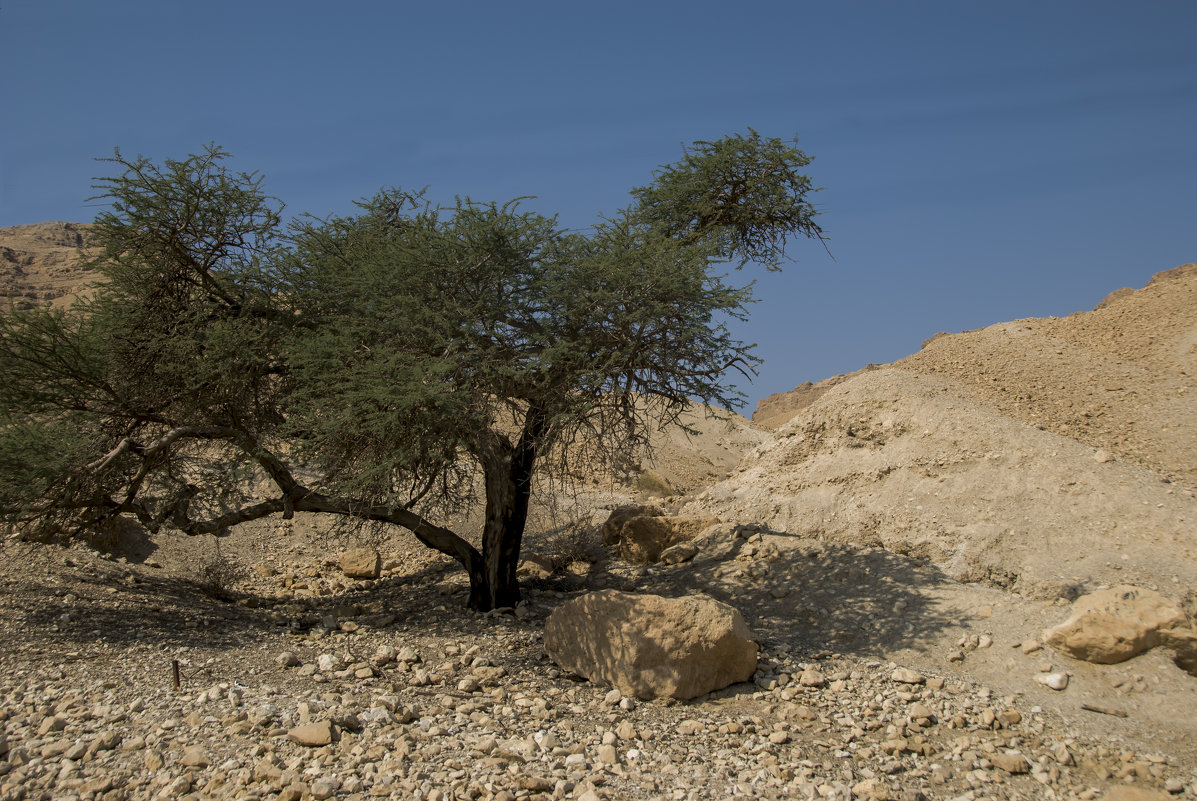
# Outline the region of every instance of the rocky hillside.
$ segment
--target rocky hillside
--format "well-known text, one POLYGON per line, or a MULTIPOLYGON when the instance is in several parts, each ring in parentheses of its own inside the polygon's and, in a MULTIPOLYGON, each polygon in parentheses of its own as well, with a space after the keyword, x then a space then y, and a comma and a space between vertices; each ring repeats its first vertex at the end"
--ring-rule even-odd
MULTIPOLYGON (((1069 597, 1094 585, 1125 582, 1168 586, 1179 595, 1197 584, 1197 401, 1197 264, 1158 274, 1143 290, 1115 292, 1093 311, 1058 319, 1028 319, 929 340, 918 354, 832 383, 740 464, 734 476, 709 489, 690 504, 690 511, 764 522, 773 530, 833 541, 882 546, 896 552, 925 557, 958 579, 1012 589, 1031 598, 1069 597)), ((812 389, 799 387, 798 397, 809 398, 812 389)))
POLYGON ((10 302, 19 308, 28 308, 48 302, 57 305, 65 305, 95 276, 78 264, 81 252, 87 245, 88 225, 68 222, 47 222, 34 224, 0 228, 0 300, 6 307, 10 302))

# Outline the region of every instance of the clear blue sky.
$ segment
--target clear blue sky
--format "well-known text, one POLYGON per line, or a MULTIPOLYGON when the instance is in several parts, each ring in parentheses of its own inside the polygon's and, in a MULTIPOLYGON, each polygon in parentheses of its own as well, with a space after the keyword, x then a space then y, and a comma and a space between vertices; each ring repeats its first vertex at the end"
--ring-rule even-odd
POLYGON ((797 243, 787 272, 760 276, 752 320, 737 330, 767 360, 749 398, 907 355, 930 335, 1030 316, 1063 315, 1090 308, 1113 288, 1144 285, 1152 273, 1197 259, 1197 7, 1195 2, 710 2, 435 2, 292 0, 3 0, 0 7, 0 226, 55 219, 90 221, 90 179, 106 169, 92 160, 120 150, 157 159, 183 157, 213 140, 233 153, 240 169, 260 171, 291 212, 341 213, 383 185, 430 186, 434 197, 500 200, 534 194, 533 207, 578 228, 626 204, 628 188, 649 181, 652 168, 679 158, 683 143, 753 128, 768 136, 796 137, 808 154, 834 261, 817 243, 797 243))

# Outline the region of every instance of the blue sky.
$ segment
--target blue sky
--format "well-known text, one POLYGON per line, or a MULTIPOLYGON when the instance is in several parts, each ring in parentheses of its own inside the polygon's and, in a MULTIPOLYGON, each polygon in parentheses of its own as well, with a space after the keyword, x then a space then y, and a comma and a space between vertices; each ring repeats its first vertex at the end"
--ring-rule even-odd
POLYGON ((214 141, 233 153, 237 168, 260 171, 291 212, 343 213, 382 186, 430 187, 433 197, 502 200, 533 194, 532 207, 581 228, 627 204, 627 190, 650 180, 652 168, 679 158, 683 143, 753 128, 768 136, 796 137, 809 155, 831 257, 817 243, 797 242, 785 273, 759 275, 751 321, 736 329, 766 361, 749 399, 913 353, 928 336, 1024 317, 1062 315, 1091 308, 1113 288, 1144 285, 1151 274, 1197 258, 1197 2, 705 2, 420 2, 276 0, 5 0, 0 7, 0 227, 52 219, 88 221, 98 209, 85 201, 112 148, 157 159, 183 157, 214 141))

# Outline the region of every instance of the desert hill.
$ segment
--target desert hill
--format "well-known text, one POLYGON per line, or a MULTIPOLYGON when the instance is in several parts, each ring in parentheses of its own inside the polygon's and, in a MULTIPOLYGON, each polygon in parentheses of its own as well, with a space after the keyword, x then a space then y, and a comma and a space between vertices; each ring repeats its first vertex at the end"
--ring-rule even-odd
MULTIPOLYGON (((1110 294, 1095 310, 1062 318, 1024 319, 957 334, 938 334, 925 342, 920 352, 887 366, 942 377, 954 382, 952 392, 1018 421, 1113 453, 1191 487, 1197 486, 1197 406, 1191 394, 1197 368, 1197 263, 1156 274, 1143 290, 1120 289, 1110 294)), ((879 366, 871 365, 863 371, 797 387, 762 400, 753 416, 753 421, 777 429, 828 390, 879 366)))
MULTIPOLYGON (((930 339, 918 353, 897 362, 817 385, 817 397, 809 386, 796 389, 798 412, 777 430, 775 439, 749 454, 732 477, 707 490, 688 505, 690 511, 761 521, 774 530, 832 541, 872 545, 927 558, 954 577, 1010 589, 1034 598, 1071 597, 1097 585, 1124 582, 1170 586, 1175 595, 1197 585, 1197 404, 1197 264, 1157 274, 1144 289, 1116 291, 1094 310, 1058 319, 1028 319, 930 339)), ((782 406, 776 398, 757 413, 782 406)))
POLYGON ((0 300, 6 307, 10 302, 19 308, 27 308, 47 302, 63 306, 96 276, 78 265, 80 254, 86 246, 89 224, 56 221, 0 228, 0 300))

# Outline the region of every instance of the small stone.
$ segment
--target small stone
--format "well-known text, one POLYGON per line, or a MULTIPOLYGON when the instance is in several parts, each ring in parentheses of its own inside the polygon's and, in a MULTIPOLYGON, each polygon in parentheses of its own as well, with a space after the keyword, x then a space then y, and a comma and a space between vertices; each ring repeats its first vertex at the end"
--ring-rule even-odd
POLYGON ((869 778, 859 782, 853 785, 851 789, 854 798, 867 799, 871 799, 874 801, 887 801, 892 797, 887 786, 875 778, 869 778))
POLYGON ((1103 464, 1108 463, 1114 460, 1114 456, 1109 452, 1103 449, 1099 449, 1094 454, 1094 460, 1099 463, 1103 464))
POLYGON ((891 677, 893 682, 915 685, 919 685, 925 683, 925 677, 915 671, 905 668, 896 668, 891 677))
POLYGON ((613 765, 618 762, 617 752, 614 745, 600 745, 597 750, 597 758, 600 763, 613 765))
POLYGON ((85 794, 90 793, 94 796, 101 796, 112 789, 114 782, 112 777, 101 777, 87 781, 80 789, 81 793, 85 794))
POLYGON ((323 721, 293 728, 287 732, 288 738, 297 744, 309 747, 318 747, 330 744, 334 741, 336 733, 332 721, 323 721))
POLYGON ((59 732, 64 730, 67 722, 65 718, 57 715, 45 717, 41 722, 38 728, 38 734, 43 736, 50 733, 59 732))
POLYGON ((297 655, 289 651, 285 651, 276 656, 276 663, 281 667, 287 668, 300 666, 301 662, 297 655))
POLYGON ((192 746, 184 749, 179 763, 187 767, 195 767, 199 768, 208 767, 210 763, 203 749, 198 746, 192 746))
POLYGON ((91 741, 88 747, 88 751, 92 753, 113 750, 119 745, 122 739, 121 733, 115 730, 111 730, 101 734, 91 741))
POLYGON ((618 705, 622 698, 622 693, 617 689, 611 689, 604 697, 603 703, 607 705, 618 705))
POLYGON ((782 731, 773 731, 768 738, 769 742, 775 745, 780 745, 788 742, 789 738, 788 732, 782 731))
POLYGON ((806 687, 819 688, 825 686, 826 680, 823 674, 817 669, 811 666, 804 670, 799 679, 799 684, 806 687))
POLYGON ((1041 650, 1043 646, 1038 640, 1034 639, 1024 641, 1019 645, 1020 649, 1023 654, 1030 654, 1041 650))
POLYGON ((1016 725, 1021 722, 1022 718, 1021 714, 1017 711, 1012 709, 1007 709, 1000 712, 998 717, 1005 725, 1010 726, 1016 725))
POLYGON ((336 778, 330 777, 323 777, 313 782, 309 789, 310 794, 318 801, 324 801, 334 795, 340 787, 340 783, 336 778))
POLYGON ((178 777, 165 789, 160 797, 171 798, 176 798, 184 795, 189 792, 192 786, 192 781, 188 776, 184 775, 178 777))
POLYGON ((1069 674, 1058 672, 1053 673, 1041 674, 1035 677, 1037 681, 1054 690, 1061 691, 1067 688, 1069 681, 1069 674))
POLYGON ((638 737, 636 730, 630 722, 625 720, 620 723, 615 730, 618 737, 624 740, 632 740, 638 737))
POLYGON ((1023 774, 1029 772, 1030 766, 1025 757, 1019 753, 1011 753, 1002 751, 998 751, 989 755, 988 758, 992 764, 1009 774, 1023 774))
POLYGON ((319 656, 316 663, 318 669, 322 672, 332 672, 340 670, 344 668, 344 662, 336 655, 326 653, 319 656))
POLYGON ((908 707, 907 711, 910 718, 914 720, 920 720, 929 719, 934 716, 932 710, 927 706, 920 702, 915 702, 908 707))
POLYGON ((381 645, 370 658, 370 662, 376 666, 383 666, 396 661, 397 653, 393 647, 388 645, 381 645))

